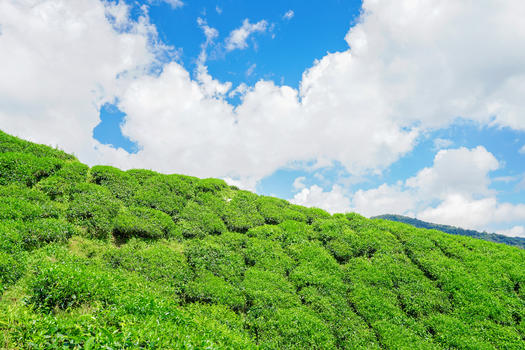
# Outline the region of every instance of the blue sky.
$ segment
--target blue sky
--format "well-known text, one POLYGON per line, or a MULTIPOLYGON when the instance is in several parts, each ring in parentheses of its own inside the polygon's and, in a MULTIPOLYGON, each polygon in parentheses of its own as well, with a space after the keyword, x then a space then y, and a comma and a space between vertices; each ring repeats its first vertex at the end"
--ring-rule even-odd
POLYGON ((0 87, 0 121, 6 131, 70 151, 89 164, 110 164, 124 168, 141 167, 166 172, 218 177, 261 194, 278 196, 302 205, 319 206, 331 211, 356 211, 368 216, 391 213, 414 216, 424 220, 525 237, 525 143, 525 70, 524 29, 518 25, 522 2, 514 0, 502 4, 494 0, 476 6, 465 0, 449 3, 397 1, 250 1, 227 0, 207 1, 162 0, 134 1, 60 0, 51 7, 48 0, 41 0, 35 7, 8 0, 0 11, 0 50, 15 53, 0 60, 0 79, 11 83, 0 87))

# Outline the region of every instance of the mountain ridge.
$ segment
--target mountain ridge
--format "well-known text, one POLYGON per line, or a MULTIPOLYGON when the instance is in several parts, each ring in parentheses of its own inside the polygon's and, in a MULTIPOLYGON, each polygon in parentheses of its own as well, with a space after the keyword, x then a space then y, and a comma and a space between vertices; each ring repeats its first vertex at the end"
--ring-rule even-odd
POLYGON ((382 219, 405 223, 418 228, 433 229, 451 234, 471 237, 497 243, 501 243, 525 249, 525 238, 519 237, 513 237, 495 233, 480 232, 475 230, 464 229, 459 227, 428 222, 406 216, 394 214, 384 214, 381 215, 370 217, 370 219, 382 219))

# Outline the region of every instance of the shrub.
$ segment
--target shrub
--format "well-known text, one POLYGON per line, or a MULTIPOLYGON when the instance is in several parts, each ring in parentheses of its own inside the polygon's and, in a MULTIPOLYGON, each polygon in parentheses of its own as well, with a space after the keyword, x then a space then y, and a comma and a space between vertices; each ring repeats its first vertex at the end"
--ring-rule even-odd
POLYGON ((294 243, 303 242, 308 240, 312 238, 314 234, 311 226, 306 224, 306 223, 289 220, 286 220, 277 226, 283 230, 283 234, 278 238, 282 243, 284 245, 288 245, 294 243))
POLYGON ((173 242, 170 243, 161 241, 153 244, 148 244, 138 240, 132 239, 126 244, 118 248, 113 248, 103 253, 103 259, 107 264, 113 268, 120 268, 140 274, 149 280, 167 284, 176 287, 179 292, 184 285, 192 278, 192 274, 179 245, 173 242))
POLYGON ((126 171, 126 173, 133 177, 141 185, 142 185, 149 179, 154 176, 160 175, 159 173, 151 170, 145 169, 131 169, 126 171))
POLYGON ((180 213, 183 209, 187 201, 182 197, 176 194, 169 192, 165 193, 155 187, 150 187, 148 188, 138 190, 133 199, 135 205, 148 207, 150 208, 159 210, 171 216, 175 220, 177 220, 180 213))
POLYGON ((113 233, 117 238, 126 240, 132 237, 150 238, 155 239, 177 237, 178 231, 170 216, 160 211, 151 208, 135 207, 123 208, 116 217, 114 221, 114 226, 113 233))
POLYGON ((250 306, 249 314, 253 317, 268 309, 275 310, 279 308, 288 308, 298 306, 302 303, 295 293, 295 287, 280 274, 269 271, 265 271, 258 268, 250 268, 246 270, 244 279, 240 286, 246 295, 247 301, 250 306))
POLYGON ((161 193, 165 194, 170 193, 180 196, 185 199, 191 199, 194 194, 194 190, 193 186, 197 179, 186 176, 173 174, 175 175, 161 175, 153 176, 144 182, 144 188, 150 189, 154 189, 157 193, 161 193))
POLYGON ((228 239, 221 236, 210 236, 201 240, 193 240, 189 242, 184 252, 187 258, 188 263, 197 274, 204 270, 208 270, 217 276, 223 277, 225 280, 236 283, 242 279, 242 275, 245 268, 244 257, 237 248, 235 243, 229 245, 228 239))
POLYGON ((49 176, 59 169, 62 165, 63 161, 56 158, 44 157, 38 157, 32 154, 24 153, 0 153, 0 185, 4 185, 16 183, 28 186, 32 186, 42 179, 49 176))
POLYGON ((65 243, 71 237, 76 234, 80 234, 81 233, 80 229, 65 220, 51 219, 41 219, 25 223, 19 226, 23 249, 28 250, 35 249, 52 242, 61 243, 65 243))
POLYGON ((91 182, 106 188, 117 198, 121 200, 125 203, 130 204, 133 196, 139 186, 138 181, 130 175, 116 168, 109 166, 96 166, 91 169, 91 182))
POLYGON ((106 188, 94 184, 86 183, 76 185, 72 190, 71 199, 67 212, 67 216, 68 220, 87 229, 87 233, 92 237, 97 238, 108 238, 113 228, 113 219, 117 214, 121 205, 106 188))
POLYGON ((215 275, 209 271, 202 271, 195 280, 189 282, 185 289, 186 302, 193 302, 214 303, 226 305, 235 310, 242 310, 245 304, 245 300, 244 296, 240 290, 229 283, 222 278, 215 275))
POLYGON ((214 213, 211 209, 205 206, 202 206, 194 202, 189 202, 181 213, 178 224, 182 231, 183 236, 187 238, 194 237, 202 238, 207 235, 214 234, 221 234, 226 231, 226 227, 224 223, 218 215, 214 213))
POLYGON ((51 157, 64 160, 75 160, 75 157, 60 150, 47 146, 26 141, 16 137, 12 136, 0 131, 0 153, 15 152, 23 153, 27 153, 39 157, 51 157))
POLYGON ((246 241, 244 251, 245 261, 248 266, 253 266, 257 268, 267 270, 284 275, 290 271, 294 263, 292 259, 285 253, 279 242, 256 238, 252 238, 247 240, 246 241))
POLYGON ((250 325, 258 335, 259 342, 268 348, 277 349, 331 349, 335 348, 335 340, 326 324, 316 316, 314 312, 300 306, 286 309, 268 310, 261 316, 255 319, 251 320, 250 325))
POLYGON ((252 227, 261 225, 264 223, 264 219, 260 214, 257 209, 256 203, 257 195, 246 191, 238 191, 235 195, 227 204, 223 214, 223 218, 228 228, 233 231, 241 232, 245 232, 252 227))
POLYGON ((196 182, 195 186, 195 190, 201 192, 207 192, 216 193, 228 188, 228 186, 224 180, 212 178, 206 178, 208 179, 203 179, 196 182))
POLYGON ((264 218, 266 223, 273 225, 278 224, 284 220, 284 211, 288 204, 285 200, 277 198, 265 196, 259 196, 256 200, 256 205, 259 211, 264 218))

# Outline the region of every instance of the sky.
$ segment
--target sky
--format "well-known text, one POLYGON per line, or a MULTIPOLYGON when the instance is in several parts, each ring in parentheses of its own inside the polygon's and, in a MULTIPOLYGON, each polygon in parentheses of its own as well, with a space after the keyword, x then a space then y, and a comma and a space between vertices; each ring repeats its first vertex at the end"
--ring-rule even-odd
POLYGON ((525 60, 525 4, 522 0, 444 1, 437 0, 215 1, 168 0, 120 1, 80 0, 0 0, 0 129, 24 138, 64 149, 90 165, 107 164, 123 168, 146 168, 162 172, 221 178, 242 188, 287 199, 297 204, 320 207, 332 212, 357 212, 368 217, 387 213, 406 215, 427 221, 525 238, 525 60))

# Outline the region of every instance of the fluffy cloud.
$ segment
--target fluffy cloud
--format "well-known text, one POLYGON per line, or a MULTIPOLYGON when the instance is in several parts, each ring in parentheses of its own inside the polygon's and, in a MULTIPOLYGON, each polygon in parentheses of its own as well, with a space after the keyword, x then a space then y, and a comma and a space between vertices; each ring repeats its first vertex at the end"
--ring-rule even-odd
MULTIPOLYGON (((389 213, 413 216, 426 221, 479 230, 499 231, 498 228, 519 221, 525 221, 525 204, 499 203, 494 192, 489 189, 491 181, 489 175, 491 171, 498 169, 499 163, 495 157, 482 146, 471 149, 462 148, 439 151, 435 156, 433 166, 422 169, 414 176, 401 183, 392 186, 384 184, 374 189, 357 191, 352 197, 352 210, 370 216, 389 213)), ((511 231, 502 230, 505 234, 511 231)))
POLYGON ((40 0, 15 1, 4 0, 0 2, 0 21, 2 28, 0 39, 0 51, 7 54, 0 55, 0 124, 3 130, 36 141, 59 146, 78 155, 85 161, 92 162, 101 157, 93 148, 99 144, 92 137, 92 130, 99 122, 99 107, 118 94, 122 84, 137 75, 142 75, 155 62, 156 51, 163 49, 152 42, 156 36, 155 28, 150 25, 146 16, 140 17, 137 22, 129 21, 128 8, 123 2, 117 4, 88 0, 69 1, 65 0, 44 1, 40 0))
POLYGON ((488 187, 490 183, 489 172, 498 169, 499 163, 497 159, 481 145, 473 149, 469 149, 462 147, 457 149, 441 150, 437 153, 434 159, 433 167, 421 169, 415 177, 409 178, 406 182, 407 187, 417 190, 418 194, 420 198, 432 198, 443 199, 452 194, 460 194, 464 196, 473 196, 490 194, 488 187))
POLYGON ((232 31, 228 37, 225 42, 225 47, 227 51, 232 51, 236 49, 244 49, 248 46, 247 42, 246 42, 250 35, 257 32, 262 32, 267 31, 268 25, 267 21, 263 20, 256 23, 251 24, 247 18, 243 22, 242 26, 232 31))
POLYGON ((335 184, 330 191, 324 191, 321 187, 314 185, 308 188, 304 188, 291 199, 290 202, 301 205, 312 207, 316 207, 324 209, 331 213, 342 213, 350 211, 350 201, 345 195, 343 188, 335 184))
POLYGON ((520 148, 519 153, 524 154, 525 154, 525 145, 524 145, 520 148))

